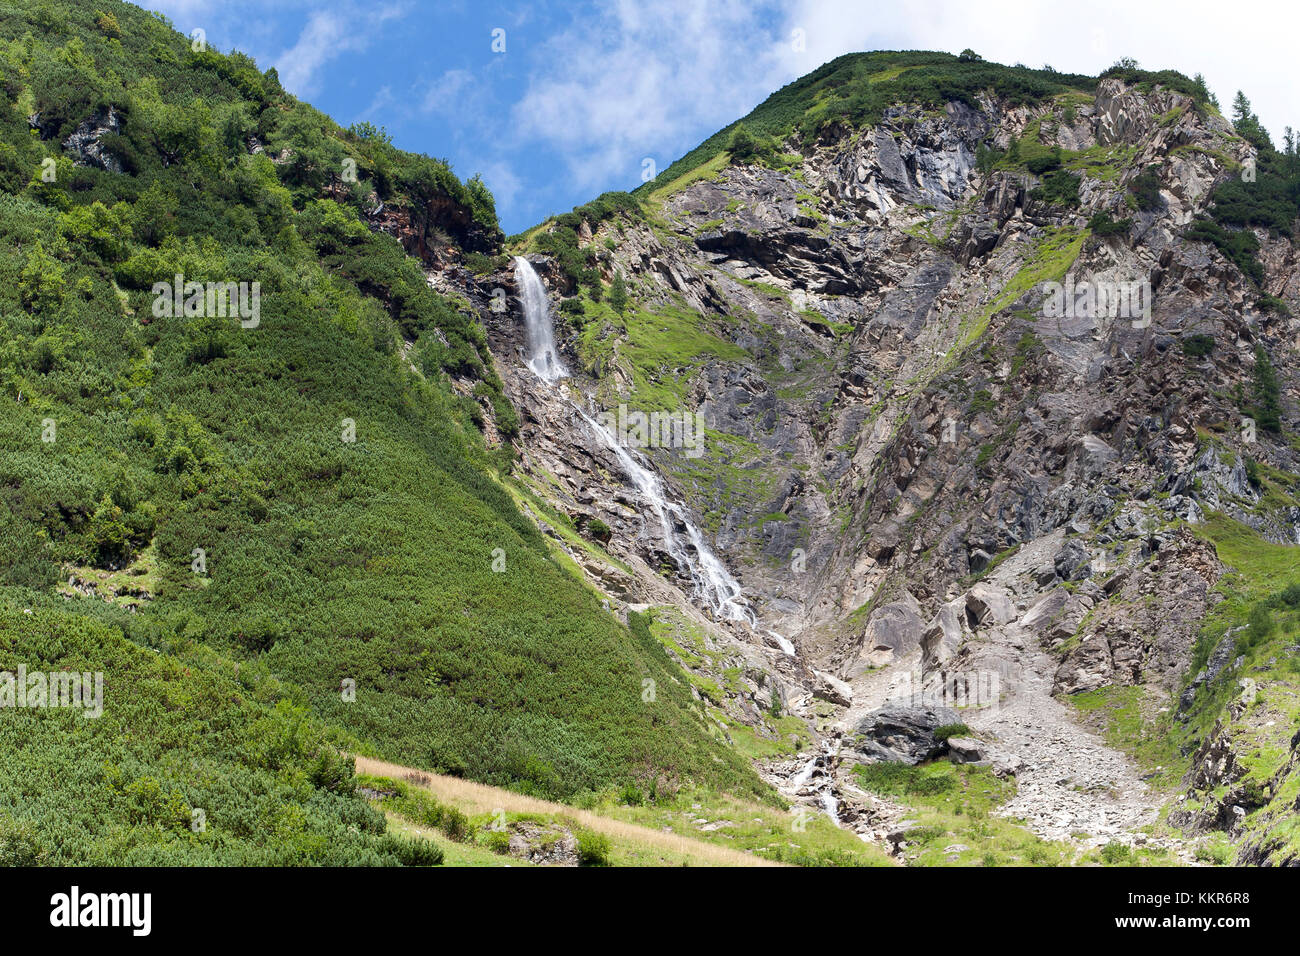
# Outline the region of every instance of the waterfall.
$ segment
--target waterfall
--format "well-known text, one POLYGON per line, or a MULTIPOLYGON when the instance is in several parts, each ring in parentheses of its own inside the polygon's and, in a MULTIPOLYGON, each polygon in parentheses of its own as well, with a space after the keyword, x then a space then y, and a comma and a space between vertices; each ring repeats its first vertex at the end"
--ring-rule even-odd
MULTIPOLYGON (((759 629, 756 614, 742 601, 742 587, 709 548, 683 505, 667 499, 661 478, 639 459, 640 455, 624 447, 614 434, 575 404, 573 408, 592 430, 599 441, 612 451, 626 474, 658 521, 660 537, 671 557, 692 582, 696 599, 707 605, 719 618, 745 622, 759 629)), ((527 364, 531 371, 550 384, 568 375, 555 349, 549 300, 544 285, 529 262, 522 257, 515 257, 515 271, 523 306, 528 345, 527 364)), ((790 640, 772 631, 764 629, 788 656, 796 653, 790 640)))
POLYGON ((534 373, 547 382, 553 382, 568 375, 555 347, 549 299, 544 284, 529 262, 520 255, 514 258, 516 280, 525 315, 527 344, 527 365, 534 373))
POLYGON ((756 626, 756 619, 752 611, 740 601, 742 588, 707 546, 700 532, 690 520, 684 507, 666 498, 660 477, 636 460, 631 452, 618 443, 616 437, 594 419, 575 406, 580 416, 592 429, 600 441, 612 450, 626 474, 658 519, 662 540, 676 563, 691 578, 697 595, 722 619, 744 621, 756 626))
POLYGON ((795 796, 813 795, 835 827, 842 827, 839 815, 839 802, 835 794, 836 784, 834 770, 840 747, 840 740, 823 740, 822 751, 809 759, 798 772, 791 777, 787 785, 787 792, 795 796), (818 775, 818 782, 813 781, 814 775, 818 775), (806 794, 809 789, 812 793, 806 794))

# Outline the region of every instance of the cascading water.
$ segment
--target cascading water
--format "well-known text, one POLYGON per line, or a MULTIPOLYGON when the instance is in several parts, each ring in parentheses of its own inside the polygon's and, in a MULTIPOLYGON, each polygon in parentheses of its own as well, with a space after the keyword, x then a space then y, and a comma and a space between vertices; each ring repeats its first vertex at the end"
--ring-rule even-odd
POLYGON ((544 284, 531 265, 525 258, 516 255, 514 259, 516 280, 525 315, 527 343, 527 364, 534 373, 547 382, 553 382, 568 375, 555 347, 549 300, 544 284))
POLYGON ((839 754, 840 741, 836 738, 823 741, 823 752, 814 755, 789 779, 787 791, 797 796, 814 796, 832 823, 837 827, 841 826, 839 815, 839 801, 835 794, 836 783, 834 770, 839 754))
MULTIPOLYGON (((602 443, 611 449, 625 472, 658 520, 662 540, 675 562, 691 579, 697 599, 708 605, 718 617, 759 626, 755 615, 741 600, 742 588, 708 547, 683 506, 667 499, 660 477, 639 461, 637 455, 623 446, 611 432, 575 404, 575 410, 602 443)), ((555 349, 549 301, 544 284, 526 259, 515 256, 515 273, 524 310, 528 347, 527 364, 532 372, 550 384, 568 375, 555 349)), ((786 638, 769 630, 769 634, 787 655, 794 655, 796 649, 786 638)))
POLYGON ((675 562, 690 575, 697 594, 721 618, 757 624, 753 612, 740 602, 742 588, 705 544, 700 533, 687 516, 684 507, 666 499, 660 477, 638 462, 631 452, 624 448, 608 430, 580 409, 575 409, 602 442, 612 450, 623 469, 658 519, 662 538, 675 562), (684 530, 684 535, 677 530, 678 523, 684 530))

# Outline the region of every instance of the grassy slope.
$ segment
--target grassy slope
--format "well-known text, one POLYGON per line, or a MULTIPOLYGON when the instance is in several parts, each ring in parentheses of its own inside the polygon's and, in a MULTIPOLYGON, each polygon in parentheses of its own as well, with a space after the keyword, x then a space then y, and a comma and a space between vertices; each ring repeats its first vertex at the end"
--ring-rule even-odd
MULTIPOLYGON (((494 476, 505 463, 478 433, 479 404, 452 392, 444 370, 477 382, 487 401, 498 398, 476 319, 430 291, 394 240, 367 231, 355 215, 371 187, 402 204, 440 195, 474 206, 473 220, 490 233, 495 221, 443 166, 343 132, 238 57, 191 58, 185 38, 132 7, 107 2, 118 36, 80 5, 51 3, 6 13, 0 35, 0 442, 0 603, 39 611, 6 636, 10 663, 39 659, 39 643, 61 628, 104 627, 103 640, 161 648, 201 646, 289 681, 287 691, 371 752, 560 797, 659 773, 754 793, 762 787, 741 760, 711 739, 680 675, 653 640, 635 638, 558 564, 494 476), (153 318, 151 285, 177 271, 189 278, 262 282, 261 325, 245 330, 234 320, 153 318), (127 165, 124 174, 73 165, 59 141, 107 104, 126 119, 120 135, 106 135, 127 165), (52 596, 71 575, 103 578, 148 594, 67 599, 52 596), (361 183, 338 202, 317 199, 334 180, 321 169, 355 155, 361 183), (422 378, 397 356, 398 334, 413 340, 422 378), (31 108, 43 108, 52 130, 28 131, 31 108), (55 160, 56 182, 35 178, 45 157, 55 160), (644 679, 657 681, 656 704, 641 702, 644 679), (244 135, 257 135, 266 153, 250 155, 244 135), (355 702, 339 694, 344 679, 356 681, 355 702), (356 442, 343 441, 344 418, 355 422, 356 442), (506 558, 503 572, 492 571, 496 548, 506 558), (203 548, 205 567, 193 571, 195 548, 203 548)), ((39 827, 56 825, 54 805, 13 800, 8 811, 39 827)), ((109 760, 108 740, 90 733, 79 758, 87 768, 109 760)), ((157 754, 143 754, 137 772, 179 780, 157 754)), ((148 829, 120 797, 105 818, 148 829)), ((40 748, 9 754, 15 774, 44 758, 40 748)), ((270 777, 249 782, 251 803, 274 793, 270 777)), ((251 741, 218 736, 231 761, 251 741)), ((38 723, 60 717, 27 711, 5 719, 38 723)), ((110 688, 106 708, 127 706, 110 688)), ((94 663, 98 644, 79 650, 94 663)))
MULTIPOLYGON (((1293 758, 1292 738, 1300 721, 1300 657, 1295 650, 1300 642, 1300 549, 1268 542, 1245 526, 1218 514, 1210 516, 1200 531, 1214 543, 1220 559, 1232 569, 1215 586, 1223 599, 1206 618, 1189 675, 1197 672, 1229 627, 1242 628, 1235 637, 1234 655, 1242 657, 1242 664, 1200 690, 1190 711, 1189 730, 1203 735, 1220 719, 1234 739, 1234 747, 1243 775, 1235 784, 1236 793, 1272 798, 1264 809, 1251 808, 1243 824, 1250 840, 1273 846, 1278 854, 1274 862, 1300 858, 1300 829, 1293 811, 1300 793, 1300 770, 1293 758), (1241 684, 1247 678, 1258 688, 1252 696, 1241 684), (1236 718, 1227 705, 1236 702, 1241 708, 1236 718)), ((1221 787, 1212 796, 1222 798, 1229 788, 1221 787)))
POLYGON ((878 848, 864 843, 849 831, 837 829, 819 813, 807 818, 745 799, 705 791, 683 790, 671 796, 663 795, 654 803, 626 804, 607 794, 585 800, 581 807, 566 806, 450 777, 413 772, 409 768, 359 757, 356 764, 371 789, 390 788, 395 792, 377 800, 378 805, 448 850, 448 864, 491 865, 481 852, 492 843, 492 828, 527 823, 602 834, 610 842, 608 861, 614 865, 769 865, 775 862, 819 865, 890 866, 891 860, 878 848), (446 807, 463 814, 448 824, 446 807))

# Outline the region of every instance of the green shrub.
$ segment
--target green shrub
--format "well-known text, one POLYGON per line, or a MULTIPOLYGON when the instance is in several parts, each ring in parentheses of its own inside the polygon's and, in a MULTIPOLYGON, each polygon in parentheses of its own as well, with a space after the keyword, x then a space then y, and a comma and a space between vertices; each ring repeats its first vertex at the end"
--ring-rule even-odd
POLYGON ((983 142, 977 146, 976 155, 976 168, 982 173, 987 173, 992 171, 1003 156, 1003 152, 995 147, 983 142))
POLYGON ((1161 197, 1161 184, 1158 167, 1152 165, 1147 167, 1129 183, 1129 191, 1133 196, 1138 209, 1145 212, 1157 211, 1163 207, 1163 201, 1161 197))
POLYGON ((1261 296, 1256 302, 1256 307, 1262 311, 1269 311, 1277 313, 1283 316, 1290 316, 1290 310, 1285 300, 1278 297, 1266 294, 1261 296))
POLYGON ((40 844, 35 830, 30 824, 15 821, 6 814, 0 812, 0 867, 26 867, 40 865, 45 854, 40 844))
POLYGON ((1133 221, 1130 217, 1120 220, 1114 220, 1107 212, 1096 212, 1090 219, 1088 227, 1093 234, 1100 237, 1125 236, 1131 231, 1133 221))
POLYGON ((963 723, 952 723, 939 726, 935 729, 934 734, 936 739, 945 741, 951 737, 960 737, 969 736, 971 732, 969 727, 963 723))
POLYGON ((1259 464, 1257 460, 1248 456, 1244 456, 1243 460, 1245 469, 1249 483, 1256 489, 1261 488, 1261 474, 1259 464))
POLYGON ((1080 180, 1078 176, 1065 169, 1054 169, 1044 174, 1041 184, 1030 191, 1031 198, 1054 205, 1073 206, 1078 205, 1080 180))
POLYGON ((403 866, 438 866, 444 862, 444 851, 433 841, 421 838, 406 838, 393 834, 387 834, 382 845, 383 850, 394 854, 403 866))
POLYGON ((454 807, 444 807, 438 825, 444 834, 450 839, 456 842, 466 842, 472 834, 472 827, 465 813, 454 807))
POLYGON ((583 829, 576 832, 577 853, 580 866, 609 866, 610 841, 607 836, 593 831, 583 829))
POLYGON ((1058 147, 1049 154, 1032 158, 1025 162, 1026 167, 1032 174, 1040 176, 1050 171, 1061 168, 1061 155, 1058 147))
POLYGON ((1294 583, 1289 585, 1277 594, 1274 599, 1279 606, 1285 606, 1291 608, 1300 608, 1300 583, 1294 583))
POLYGON ((487 830, 480 836, 480 841, 484 847, 499 855, 505 855, 509 854, 510 834, 508 830, 487 830))
POLYGON ((1270 612, 1266 602, 1259 602, 1251 607, 1246 628, 1238 634, 1234 647, 1234 655, 1238 656, 1247 655, 1252 648, 1256 647, 1276 632, 1277 625, 1270 612))
POLYGON ((1184 353, 1189 356, 1199 358, 1207 356, 1214 350, 1215 342, 1213 335, 1202 333, 1193 333, 1182 337, 1181 346, 1184 353))
POLYGON ((1106 844, 1101 850, 1101 857, 1107 864, 1114 865, 1127 861, 1130 856, 1130 848, 1128 845, 1113 841, 1106 844))

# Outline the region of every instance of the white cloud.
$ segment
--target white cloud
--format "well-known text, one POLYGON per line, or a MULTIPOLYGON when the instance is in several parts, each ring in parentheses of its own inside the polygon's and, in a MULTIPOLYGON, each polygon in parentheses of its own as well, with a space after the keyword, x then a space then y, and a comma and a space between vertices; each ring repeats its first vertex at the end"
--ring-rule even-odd
POLYGON ((478 171, 500 208, 512 208, 525 185, 506 162, 494 161, 483 165, 478 171))
POLYGON ((421 109, 426 112, 434 112, 453 116, 461 112, 467 96, 476 85, 475 76, 467 69, 450 69, 443 73, 426 88, 421 101, 421 109))
POLYGON ((915 0, 905 3, 846 0, 802 0, 790 5, 722 0, 707 4, 676 0, 651 5, 635 0, 620 0, 593 13, 549 41, 525 92, 513 110, 515 138, 548 144, 563 156, 576 186, 595 190, 636 184, 644 156, 652 157, 660 170, 708 134, 743 115, 778 88, 843 53, 882 49, 959 51, 970 46, 987 59, 1096 75, 1122 56, 1133 56, 1144 68, 1202 72, 1227 111, 1236 88, 1244 89, 1276 140, 1285 124, 1300 126, 1300 103, 1296 84, 1282 81, 1300 25, 1300 7, 1255 4, 1242 16, 1227 16, 1222 4, 1201 0, 1150 2, 1093 0, 1084 8, 1019 0, 915 0), (791 41, 793 30, 802 29, 802 50, 791 41))
POLYGON ((596 10, 548 43, 541 59, 546 68, 532 76, 528 89, 513 110, 515 135, 548 143, 563 155, 579 186, 596 188, 614 181, 635 185, 644 156, 653 158, 660 169, 691 145, 700 127, 721 127, 749 110, 770 92, 774 66, 770 38, 755 25, 771 12, 771 5, 722 0, 706 4, 677 0, 650 5, 634 0, 622 0, 596 10))
POLYGON ((280 54, 275 64, 282 84, 288 91, 301 98, 308 98, 320 88, 320 72, 328 63, 344 53, 364 50, 376 36, 375 27, 402 14, 402 5, 388 5, 375 9, 332 5, 313 11, 294 45, 280 54))

